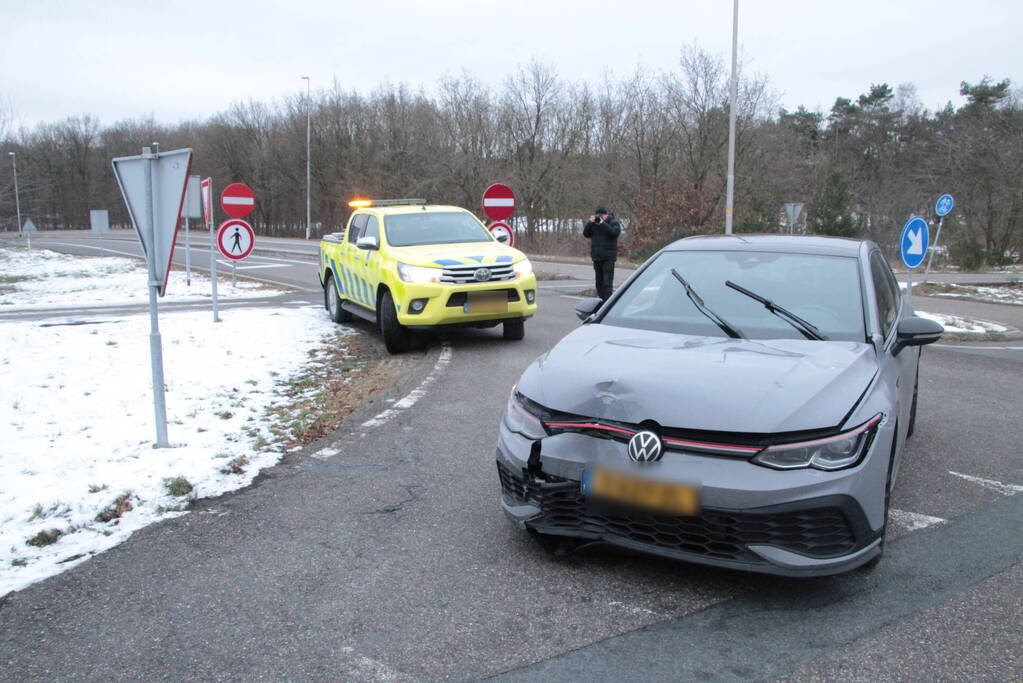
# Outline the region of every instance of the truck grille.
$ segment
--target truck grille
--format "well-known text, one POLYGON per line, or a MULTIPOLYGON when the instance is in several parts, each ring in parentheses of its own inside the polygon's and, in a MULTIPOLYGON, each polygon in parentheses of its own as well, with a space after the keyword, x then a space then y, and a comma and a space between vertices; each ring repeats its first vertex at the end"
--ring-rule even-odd
POLYGON ((512 280, 515 276, 511 263, 501 263, 499 264, 480 264, 445 266, 442 273, 441 282, 447 284, 454 284, 458 285, 512 280), (477 280, 475 276, 476 272, 481 269, 490 271, 490 278, 483 280, 477 280))

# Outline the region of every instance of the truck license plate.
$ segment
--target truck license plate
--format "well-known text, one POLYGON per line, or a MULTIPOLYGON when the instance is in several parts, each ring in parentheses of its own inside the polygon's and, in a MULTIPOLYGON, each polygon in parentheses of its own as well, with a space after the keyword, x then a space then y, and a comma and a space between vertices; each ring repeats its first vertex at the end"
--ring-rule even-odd
POLYGON ((507 300, 507 296, 505 292, 490 293, 484 292, 478 293, 468 293, 467 300, 463 305, 463 312, 468 313, 498 313, 507 312, 508 305, 507 300))

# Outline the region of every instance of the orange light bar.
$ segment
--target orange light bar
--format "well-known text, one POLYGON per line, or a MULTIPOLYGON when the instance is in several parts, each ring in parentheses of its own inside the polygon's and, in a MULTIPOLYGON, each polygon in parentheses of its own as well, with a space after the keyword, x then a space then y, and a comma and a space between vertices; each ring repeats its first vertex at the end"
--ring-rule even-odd
POLYGON ((348 203, 348 205, 353 208, 363 208, 372 206, 373 202, 372 200, 353 200, 348 203))

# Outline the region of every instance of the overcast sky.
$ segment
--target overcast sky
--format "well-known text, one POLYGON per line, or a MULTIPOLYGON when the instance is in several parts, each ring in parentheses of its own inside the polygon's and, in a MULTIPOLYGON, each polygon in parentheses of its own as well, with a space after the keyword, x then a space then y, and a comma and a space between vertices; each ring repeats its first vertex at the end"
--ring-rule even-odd
MULTIPOLYGON (((242 99, 268 100, 304 90, 303 74, 311 76, 313 89, 328 87, 335 77, 343 88, 369 91, 387 81, 432 89, 440 78, 468 71, 485 82, 498 85, 519 66, 535 58, 553 65, 564 79, 599 83, 608 72, 622 78, 640 65, 654 71, 675 69, 682 46, 693 45, 730 60, 732 0, 519 1, 293 0, 133 0, 1 0, 0 95, 14 110, 16 126, 91 113, 104 124, 151 114, 166 123, 205 118, 242 99)), ((785 107, 829 110, 837 96, 855 98, 873 83, 915 83, 922 104, 933 111, 950 101, 959 105, 959 82, 1011 78, 1015 89, 1023 84, 1023 1, 1009 0, 739 0, 739 44, 748 69, 765 76, 785 107)))

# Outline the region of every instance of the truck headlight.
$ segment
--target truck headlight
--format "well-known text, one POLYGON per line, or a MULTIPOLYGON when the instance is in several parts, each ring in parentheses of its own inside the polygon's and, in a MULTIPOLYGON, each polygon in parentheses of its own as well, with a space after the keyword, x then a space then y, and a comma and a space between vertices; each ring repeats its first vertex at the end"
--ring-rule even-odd
POLYGON ((812 468, 829 471, 847 468, 859 464, 868 450, 883 416, 879 414, 867 422, 853 429, 831 437, 795 443, 774 445, 765 449, 751 461, 755 463, 776 469, 812 468))
POLYGON ((403 281, 416 284, 420 284, 439 283, 441 279, 442 269, 410 265, 404 263, 398 262, 397 269, 399 276, 403 281))
POLYGON ((528 258, 527 258, 513 264, 513 269, 517 277, 525 277, 533 273, 533 269, 531 263, 528 258))

